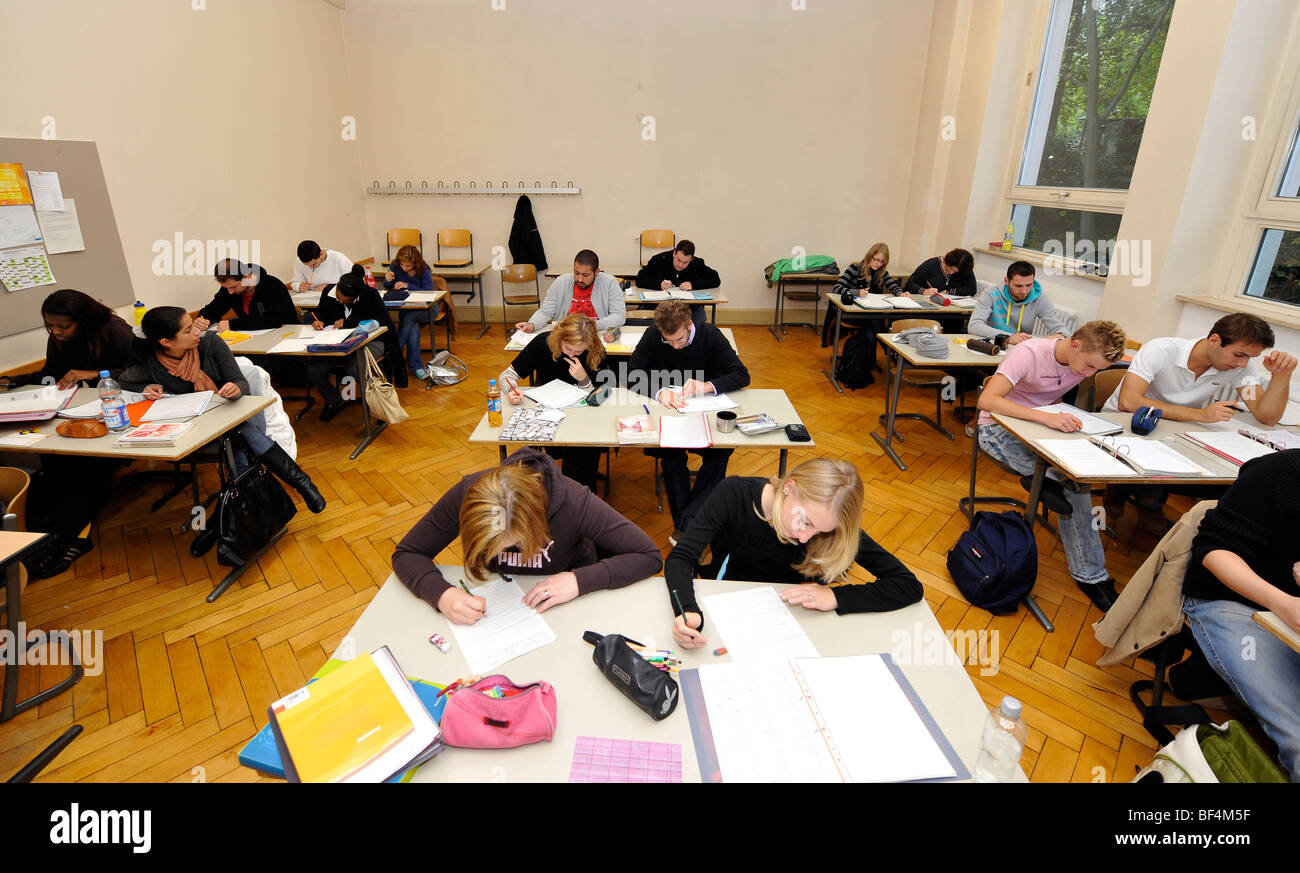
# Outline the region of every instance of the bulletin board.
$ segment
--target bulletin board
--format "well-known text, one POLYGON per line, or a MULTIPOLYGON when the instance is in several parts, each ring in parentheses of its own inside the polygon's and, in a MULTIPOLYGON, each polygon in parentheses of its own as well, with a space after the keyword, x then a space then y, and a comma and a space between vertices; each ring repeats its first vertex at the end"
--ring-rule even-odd
MULTIPOLYGON (((0 138, 0 204, 11 204, 16 192, 5 187, 5 179, 12 185, 18 177, 26 184, 28 171, 57 174, 62 197, 73 202, 76 221, 67 213, 36 214, 40 241, 12 244, 29 219, 12 205, 0 205, 0 233, 8 234, 0 247, 0 338, 41 328, 40 305, 53 291, 69 288, 80 290, 113 308, 133 303, 135 296, 95 142, 8 138, 0 138), (30 257, 40 248, 55 282, 11 292, 3 277, 9 275, 16 285, 41 275, 40 258, 30 257), (84 250, 49 254, 46 243, 69 239, 69 229, 79 225, 84 250), (22 173, 4 173, 3 168, 12 164, 22 164, 22 173), (27 252, 20 264, 14 253, 27 252), (40 229, 47 225, 53 232, 40 229)), ((23 208, 35 211, 34 205, 19 204, 23 208)), ((26 199, 19 192, 15 199, 26 199)))

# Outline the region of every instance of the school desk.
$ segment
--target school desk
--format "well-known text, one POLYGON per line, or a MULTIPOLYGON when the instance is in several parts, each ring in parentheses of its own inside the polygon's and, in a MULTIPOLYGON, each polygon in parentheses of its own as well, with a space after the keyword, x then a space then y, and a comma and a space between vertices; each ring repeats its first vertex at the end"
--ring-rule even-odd
MULTIPOLYGON (((480 302, 480 330, 476 335, 476 339, 481 338, 490 326, 486 319, 482 285, 482 275, 492 268, 491 262, 485 262, 456 267, 430 267, 432 276, 442 277, 449 282, 465 282, 471 285, 466 302, 472 301, 477 292, 480 302)), ((453 293, 466 293, 464 292, 449 292, 453 293)))
MULTIPOLYGON (((519 684, 543 680, 555 687, 557 710, 554 740, 506 750, 447 749, 417 771, 415 781, 508 782, 567 781, 577 736, 681 744, 683 782, 701 781, 685 704, 661 721, 651 719, 618 692, 592 663, 592 647, 582 640, 583 631, 623 634, 649 646, 674 649, 686 669, 731 661, 729 656, 713 656, 714 649, 725 644, 705 617, 706 648, 684 651, 671 640, 673 614, 663 578, 653 577, 620 589, 595 591, 541 613, 558 639, 494 669, 519 684)), ((925 600, 892 612, 841 615, 796 609, 791 610, 822 656, 890 652, 968 770, 974 769, 988 710, 925 600)), ((407 676, 447 684, 470 673, 445 617, 416 597, 392 575, 343 639, 332 657, 349 658, 387 644, 407 676), (444 654, 427 640, 436 632, 452 642, 452 651, 444 654)), ((743 582, 696 580, 696 592, 701 595, 735 592, 755 585, 743 582)), ((447 579, 464 579, 461 567, 439 565, 447 579)), ((543 577, 513 576, 525 592, 543 577)), ((987 652, 1005 651, 1005 640, 1000 650, 989 640, 987 652)), ((1028 781, 1018 769, 1016 781, 1028 781)))
MULTIPOLYGON (((701 306, 709 309, 709 319, 716 327, 716 320, 717 306, 729 303, 728 299, 719 287, 700 292, 712 295, 707 299, 682 300, 690 306, 701 306)), ((625 291, 625 304, 636 309, 653 309, 664 300, 643 300, 642 295, 649 289, 631 288, 625 291)))
MULTIPOLYGON (((1216 429, 1207 423, 1174 421, 1162 419, 1152 434, 1143 439, 1166 442, 1176 451, 1209 471, 1210 475, 1191 477, 1144 477, 1136 476, 1114 477, 1082 475, 1038 442, 1043 439, 1087 440, 1082 433, 1064 433, 1037 423, 995 413, 993 419, 1028 447, 1038 457, 1024 512, 1026 522, 1033 526, 1045 476, 1049 466, 1058 470, 1066 479, 1095 488, 1113 484, 1156 485, 1229 485, 1237 478, 1240 467, 1184 439, 1177 437, 1177 433, 1216 429)), ((973 448, 969 496, 960 499, 959 506, 971 519, 977 503, 991 500, 975 496, 976 465, 979 450, 973 448)), ((1101 417, 1123 426, 1123 433, 1116 436, 1132 437, 1131 413, 1095 413, 1101 417)), ((1025 601, 1031 612, 1049 633, 1054 629, 1052 624, 1028 595, 1025 601)), ((1233 427, 1242 426, 1262 427, 1252 415, 1242 414, 1232 420, 1233 427)))
MULTIPOLYGON (((341 360, 350 356, 354 358, 358 375, 357 384, 357 395, 362 412, 365 431, 362 441, 349 457, 354 461, 387 426, 387 422, 379 421, 377 426, 373 426, 369 408, 365 399, 367 369, 364 351, 366 347, 387 332, 389 328, 382 326, 373 332, 354 350, 343 352, 319 352, 297 351, 273 353, 269 351, 282 340, 290 336, 296 336, 300 325, 285 325, 280 328, 231 344, 230 349, 234 354, 251 356, 255 355, 312 358, 333 358, 341 360)), ((309 391, 307 406, 298 413, 297 420, 314 404, 309 391)), ((405 366, 404 362, 398 361, 394 366, 405 366)))
MULTIPOLYGON (((438 289, 431 291, 413 291, 411 296, 420 295, 421 299, 415 300, 409 298, 399 301, 385 301, 385 305, 388 310, 401 312, 414 311, 426 311, 428 315, 430 346, 431 353, 438 351, 435 339, 434 307, 451 292, 438 289)), ((299 315, 311 310, 319 303, 320 295, 314 292, 295 292, 291 296, 299 315)), ((446 348, 450 351, 451 344, 450 319, 444 319, 447 342, 446 348)), ((384 292, 382 287, 377 289, 382 296, 384 292)))
MULTIPOLYGON (((647 328, 642 326, 623 326, 620 340, 616 343, 607 345, 606 350, 609 358, 629 358, 633 352, 636 344, 647 328)), ((732 329, 725 327, 719 330, 735 351, 739 354, 737 343, 732 329)), ((507 342, 504 349, 516 355, 524 347, 516 347, 507 342)), ((544 328, 538 333, 546 333, 555 325, 551 323, 544 328)), ((529 342, 546 342, 540 336, 529 342)))
MULTIPOLYGON (((858 321, 876 320, 890 322, 911 318, 922 318, 951 323, 949 328, 958 329, 964 327, 971 310, 955 306, 944 307, 929 301, 924 295, 916 294, 904 295, 919 303, 922 309, 894 309, 869 310, 855 304, 844 304, 838 294, 828 292, 824 295, 828 303, 828 310, 834 313, 834 325, 829 369, 823 372, 837 392, 843 393, 843 389, 835 376, 839 355, 841 328, 843 320, 858 321)), ((873 347, 869 352, 873 365, 875 356, 873 347)))
MULTIPOLYGON (((565 418, 559 423, 554 440, 537 446, 576 446, 606 448, 619 448, 616 422, 619 417, 645 414, 647 406, 654 418, 679 415, 653 400, 619 388, 606 402, 597 407, 580 406, 564 409, 565 418)), ((716 427, 715 413, 706 413, 709 417, 713 448, 775 450, 779 452, 778 475, 785 475, 789 451, 815 448, 815 441, 795 442, 790 440, 783 428, 754 436, 747 436, 738 429, 730 433, 722 433, 716 427)), ((744 389, 726 393, 740 405, 734 410, 738 416, 766 413, 783 425, 802 422, 783 389, 744 389)), ((531 444, 523 441, 501 440, 499 434, 515 409, 537 406, 532 400, 526 398, 521 406, 513 406, 503 399, 503 427, 489 427, 485 411, 469 439, 470 444, 498 444, 501 462, 513 450, 531 444)), ((648 447, 640 444, 624 444, 624 448, 635 449, 648 447)))
POLYGON ((897 342, 893 333, 878 334, 878 341, 885 346, 887 353, 887 411, 879 420, 885 427, 884 437, 874 430, 871 435, 901 471, 907 469, 891 444, 894 439, 903 442, 903 437, 897 433, 895 426, 898 419, 907 419, 925 422, 951 440, 955 439, 954 435, 943 427, 940 421, 918 413, 898 413, 899 395, 905 372, 909 369, 921 370, 996 369, 1003 359, 1003 355, 988 355, 969 349, 966 343, 975 336, 968 334, 943 334, 948 346, 948 357, 940 359, 924 356, 912 345, 897 342))
POLYGON ((834 284, 839 278, 839 274, 819 273, 783 273, 777 282, 773 324, 769 329, 779 342, 783 341, 786 326, 807 326, 815 331, 819 329, 817 324, 822 284, 834 284), (811 299, 814 303, 814 313, 812 322, 800 322, 792 323, 784 320, 784 305, 787 295, 790 299, 805 300, 811 299), (811 283, 814 287, 811 291, 804 289, 787 289, 787 285, 807 285, 811 283))

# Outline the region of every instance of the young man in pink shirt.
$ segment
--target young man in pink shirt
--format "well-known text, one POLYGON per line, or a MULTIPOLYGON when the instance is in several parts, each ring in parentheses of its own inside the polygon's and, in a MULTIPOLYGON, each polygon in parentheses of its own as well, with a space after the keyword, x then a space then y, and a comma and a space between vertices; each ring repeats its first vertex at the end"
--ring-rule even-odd
MULTIPOLYGON (((1053 337, 1027 339, 1014 347, 980 395, 979 444, 990 455, 1029 477, 1036 467, 1036 454, 991 418, 994 413, 1036 422, 1065 433, 1078 431, 1082 423, 1073 415, 1042 412, 1034 408, 1056 403, 1066 391, 1123 357, 1126 337, 1117 324, 1107 321, 1093 321, 1082 326, 1068 339, 1053 337)), ((1093 528, 1091 488, 1084 486, 1080 492, 1061 486, 1056 470, 1049 470, 1044 492, 1050 506, 1058 510, 1060 538, 1065 549, 1068 568, 1078 587, 1105 613, 1118 597, 1105 565, 1105 556, 1098 531, 1093 528)))

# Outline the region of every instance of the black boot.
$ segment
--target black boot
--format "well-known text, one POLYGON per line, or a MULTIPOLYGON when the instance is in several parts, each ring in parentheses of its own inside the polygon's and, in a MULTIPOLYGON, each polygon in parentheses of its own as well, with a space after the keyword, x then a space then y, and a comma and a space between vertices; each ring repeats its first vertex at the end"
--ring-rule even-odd
POLYGON ((298 491, 309 509, 314 513, 320 513, 326 507, 326 501, 312 483, 309 477, 279 445, 275 444, 260 457, 263 464, 278 478, 298 491))
POLYGON ((200 531, 192 542, 190 548, 191 554, 195 557, 201 557, 207 553, 216 542, 219 531, 214 519, 212 524, 200 531))

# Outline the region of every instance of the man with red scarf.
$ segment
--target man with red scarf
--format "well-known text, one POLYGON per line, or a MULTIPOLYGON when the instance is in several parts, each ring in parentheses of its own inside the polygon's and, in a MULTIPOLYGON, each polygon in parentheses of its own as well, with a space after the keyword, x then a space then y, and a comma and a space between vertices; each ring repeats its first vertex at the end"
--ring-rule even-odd
POLYGON ((528 333, 545 328, 550 323, 557 321, 572 313, 582 313, 594 319, 599 330, 622 326, 625 322, 626 312, 623 291, 611 274, 599 272, 599 258, 593 250, 582 250, 575 257, 573 274, 558 277, 549 289, 540 306, 527 321, 516 324, 516 329, 528 333))

